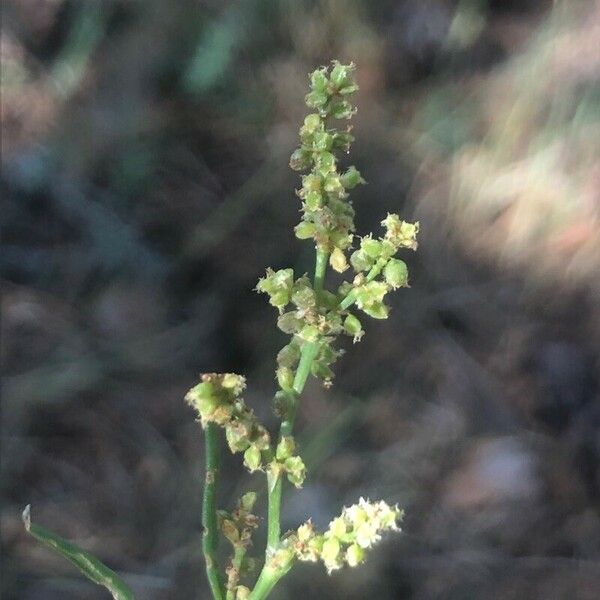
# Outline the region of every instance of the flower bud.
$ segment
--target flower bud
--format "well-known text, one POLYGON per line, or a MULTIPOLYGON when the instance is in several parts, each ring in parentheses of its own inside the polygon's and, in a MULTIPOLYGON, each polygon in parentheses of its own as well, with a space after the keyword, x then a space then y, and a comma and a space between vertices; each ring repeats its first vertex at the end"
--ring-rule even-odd
POLYGON ((322 92, 314 91, 305 96, 305 103, 311 108, 322 109, 328 103, 329 97, 326 93, 322 92))
POLYGON ((340 248, 335 247, 332 252, 329 258, 329 262, 331 266, 336 272, 341 273, 345 271, 348 267, 346 256, 340 248))
POLYGON ((276 371, 276 375, 278 383, 281 389, 285 391, 289 391, 293 388, 294 378, 294 372, 290 368, 286 367, 279 367, 276 371))
POLYGON ((300 356, 300 349, 297 343, 292 342, 282 348, 279 352, 277 356, 277 361, 278 365, 293 368, 298 363, 300 356))
POLYGON ((384 277, 386 282, 394 289, 408 286, 408 269, 406 263, 399 259, 391 258, 384 268, 384 277))
POLYGON ((336 569, 338 569, 342 566, 341 555, 341 549, 339 541, 335 538, 329 538, 324 541, 322 550, 321 557, 329 573, 336 569))
POLYGON ((308 133, 314 133, 320 129, 322 125, 322 121, 320 115, 315 113, 313 113, 306 116, 304 120, 304 127, 308 133))
POLYGON ((247 512, 251 512, 255 504, 258 495, 254 492, 249 492, 240 497, 239 505, 241 509, 247 512))
POLYGON ((312 174, 310 174, 303 177, 303 189, 308 193, 312 191, 321 191, 322 181, 320 176, 312 174))
POLYGON ((276 449, 276 458, 280 461, 284 461, 292 456, 294 452, 296 445, 293 437, 289 436, 283 436, 279 442, 276 449))
POLYGON ((365 552, 363 548, 357 544, 351 544, 346 551, 345 557, 347 564, 351 567, 355 567, 364 562, 365 556, 365 552))
POLYGON ((354 166, 350 166, 346 172, 342 176, 342 185, 347 189, 352 189, 361 183, 365 183, 358 170, 354 166))
POLYGON ((338 194, 343 192, 343 187, 341 181, 340 176, 336 174, 332 174, 325 179, 324 188, 326 192, 331 193, 338 194))
MULTIPOLYGON (((306 196, 304 200, 307 208, 312 211, 319 209, 323 203, 323 198, 320 192, 316 191, 310 191, 306 196)), ((315 225, 313 223, 309 223, 312 227, 309 229, 310 233, 307 237, 313 237, 316 229, 315 225)), ((298 236, 298 233, 295 234, 298 236)))
POLYGON ((285 460, 284 464, 288 480, 297 487, 300 488, 306 477, 306 468, 300 456, 291 456, 285 460))
POLYGON ((250 472, 253 472, 259 469, 261 465, 261 452, 255 445, 251 445, 244 453, 244 463, 250 472))
POLYGON ((297 238, 302 240, 311 238, 315 235, 316 227, 313 223, 307 221, 302 221, 294 228, 295 234, 297 238))
POLYGON ((249 600, 251 592, 251 590, 247 587, 243 585, 238 585, 236 589, 236 593, 235 600, 249 600))
POLYGON ((353 115, 355 111, 350 103, 346 100, 337 100, 334 102, 332 102, 329 108, 329 111, 332 116, 337 119, 350 119, 353 115))
POLYGON ((382 249, 382 242, 371 237, 367 236, 361 240, 361 249, 372 259, 376 259, 380 256, 382 249))
POLYGON ((311 73, 310 78, 310 83, 311 89, 319 91, 325 91, 327 87, 328 81, 325 68, 321 68, 316 70, 311 73))
POLYGON ((327 151, 331 148, 333 140, 332 135, 325 131, 319 131, 314 134, 313 141, 313 146, 314 150, 321 151, 327 151))
POLYGON ((245 451, 250 445, 249 437, 250 433, 250 428, 242 422, 239 421, 227 424, 225 429, 226 439, 230 449, 233 453, 245 451))
POLYGON ((300 330, 303 324, 303 321, 297 317, 295 311, 291 311, 281 314, 277 321, 277 327, 285 333, 289 334, 293 334, 300 330))
POLYGON ((289 165, 292 170, 299 171, 309 168, 311 163, 310 160, 311 157, 309 152, 303 149, 299 148, 293 152, 290 158, 289 165))
POLYGON ((348 314, 344 321, 344 331, 349 335, 353 337, 353 341, 356 342, 360 341, 364 334, 364 331, 358 318, 352 314, 348 314))
POLYGON ((318 340, 319 336, 319 330, 317 326, 313 325, 305 325, 301 330, 298 335, 303 340, 307 342, 314 342, 318 340))
POLYGON ((376 302, 362 308, 362 310, 367 314, 373 318, 378 319, 387 319, 389 315, 389 307, 381 302, 376 302))
POLYGON ((356 272, 362 272, 367 271, 373 266, 374 262, 372 258, 367 255, 365 251, 361 249, 353 252, 350 258, 351 263, 356 272))

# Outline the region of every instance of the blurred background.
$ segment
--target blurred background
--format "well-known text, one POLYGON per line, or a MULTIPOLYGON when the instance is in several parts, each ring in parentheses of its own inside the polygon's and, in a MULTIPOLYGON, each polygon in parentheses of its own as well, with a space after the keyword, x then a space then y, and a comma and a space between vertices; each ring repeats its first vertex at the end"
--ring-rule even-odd
MULTIPOLYGON (((247 400, 269 424, 275 354, 286 338, 275 328, 273 309, 251 290, 267 266, 312 270, 313 249, 291 235, 298 218, 297 177, 287 166, 303 114, 308 71, 335 58, 357 62, 360 87, 352 160, 370 184, 353 191, 359 234, 375 229, 388 210, 421 221, 420 249, 408 255, 412 288, 395 294, 389 321, 368 323, 366 338, 338 362, 336 383, 330 393, 311 383, 298 420, 310 476, 302 492, 287 495, 284 524, 292 528, 311 515, 320 527, 361 495, 398 502, 407 510, 403 534, 390 537, 373 551, 364 567, 327 576, 321 566, 301 565, 284 582, 272 598, 424 599, 597 599, 600 595, 600 8, 598 0, 246 0, 240 3, 211 0, 5 0, 2 27, 2 334, 2 599, 104 599, 108 595, 23 533, 19 512, 31 502, 34 520, 75 541, 124 574, 140 599, 208 599, 199 544, 203 439, 183 396, 203 371, 236 371, 249 376, 247 400)), ((244 476, 237 460, 225 459, 221 504, 230 508, 239 494, 263 480, 244 476)))

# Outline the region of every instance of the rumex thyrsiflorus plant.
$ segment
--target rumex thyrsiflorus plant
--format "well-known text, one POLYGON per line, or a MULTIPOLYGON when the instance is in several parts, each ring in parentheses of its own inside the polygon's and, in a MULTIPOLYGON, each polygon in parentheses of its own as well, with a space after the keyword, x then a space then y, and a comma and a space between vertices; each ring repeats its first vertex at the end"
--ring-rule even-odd
MULTIPOLYGON (((384 531, 397 530, 403 511, 382 501, 360 500, 331 521, 326 531, 317 531, 309 519, 295 530, 282 533, 280 520, 284 480, 300 488, 308 475, 294 437, 294 426, 299 403, 308 377, 313 375, 330 388, 334 374, 331 368, 342 352, 337 345, 339 335, 348 335, 357 343, 365 333, 356 312, 378 319, 387 319, 390 310, 383 300, 388 292, 408 285, 407 265, 395 255, 402 249, 416 249, 419 224, 401 221, 397 214, 390 214, 382 221, 383 237, 365 236, 356 241, 353 208, 347 192, 365 181, 354 166, 339 169, 340 155, 348 154, 353 138, 350 127, 336 128, 335 123, 350 120, 356 110, 350 100, 358 88, 354 78, 354 65, 334 61, 330 67, 319 68, 310 75, 310 89, 305 102, 311 110, 300 129, 300 146, 291 156, 290 167, 304 173, 298 195, 301 200, 302 219, 295 229, 296 238, 313 241, 316 252, 314 276, 296 275, 292 269, 268 270, 256 287, 278 311, 277 327, 291 338, 277 355, 276 377, 279 389, 274 396, 273 408, 281 423, 278 435, 272 435, 242 399, 246 378, 232 373, 202 375, 201 382, 190 390, 185 398, 198 414, 206 441, 206 466, 202 513, 203 549, 209 586, 214 600, 261 600, 267 597, 277 583, 298 561, 322 562, 329 573, 344 566, 355 567, 365 560, 366 551, 378 541, 384 531), (219 475, 219 437, 223 432, 232 453, 241 453, 247 470, 265 475, 267 495, 267 542, 261 569, 253 585, 249 582, 255 559, 247 555, 260 520, 252 513, 257 493, 245 493, 230 511, 217 509, 217 490, 219 475), (354 272, 352 276, 332 290, 325 285, 328 266, 338 273, 354 272), (219 564, 218 546, 221 535, 232 547, 230 562, 224 570, 219 564)), ((69 560, 94 582, 106 587, 117 600, 133 599, 133 593, 120 577, 86 552, 31 522, 28 508, 23 515, 27 531, 69 560)))

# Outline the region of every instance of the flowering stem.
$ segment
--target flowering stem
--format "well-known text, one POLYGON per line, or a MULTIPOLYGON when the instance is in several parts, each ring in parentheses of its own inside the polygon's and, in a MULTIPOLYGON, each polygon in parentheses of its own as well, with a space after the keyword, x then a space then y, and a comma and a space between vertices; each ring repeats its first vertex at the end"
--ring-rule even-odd
MULTIPOLYGON (((280 427, 280 438, 292 435, 298 407, 298 400, 303 391, 310 372, 312 364, 318 353, 320 346, 318 342, 311 342, 305 344, 302 350, 298 367, 294 378, 293 389, 289 394, 290 402, 287 414, 280 427)), ((267 555, 275 551, 280 542, 281 534, 281 508, 283 481, 281 472, 272 471, 267 474, 268 490, 267 555)), ((283 574, 269 568, 265 565, 251 597, 253 600, 265 597, 283 574), (264 591, 259 591, 259 583, 264 591)), ((322 291, 327 270, 328 252, 317 247, 314 281, 314 289, 318 292, 322 291)))
POLYGON ((223 587, 217 564, 216 555, 218 540, 218 531, 216 513, 216 500, 217 478, 219 462, 217 427, 214 423, 207 423, 205 431, 205 462, 206 466, 202 513, 203 537, 202 544, 206 567, 207 576, 214 600, 223 600, 223 587))

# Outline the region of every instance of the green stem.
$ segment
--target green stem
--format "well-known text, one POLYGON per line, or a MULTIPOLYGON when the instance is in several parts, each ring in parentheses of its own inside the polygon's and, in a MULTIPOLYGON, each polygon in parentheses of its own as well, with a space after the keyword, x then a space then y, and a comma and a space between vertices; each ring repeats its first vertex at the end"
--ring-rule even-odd
POLYGON ((280 473, 270 471, 267 473, 268 493, 268 508, 267 537, 267 553, 274 551, 279 544, 281 535, 280 515, 281 511, 282 487, 282 478, 280 473))
POLYGON ((250 596, 250 600, 264 600, 270 593, 280 579, 286 574, 289 569, 289 567, 285 569, 275 569, 271 567, 265 566, 260 575, 250 596))
POLYGON ((205 429, 205 462, 206 466, 202 513, 203 537, 202 546, 205 560, 207 576, 214 600, 223 600, 223 586, 218 569, 216 555, 218 540, 218 532, 216 512, 216 502, 217 480, 219 465, 218 430, 214 423, 208 423, 205 429))
POLYGON ((235 600, 237 586, 239 582, 242 565, 247 549, 245 546, 236 546, 234 549, 234 555, 231 562, 231 565, 228 570, 228 579, 226 589, 226 600, 235 600))

